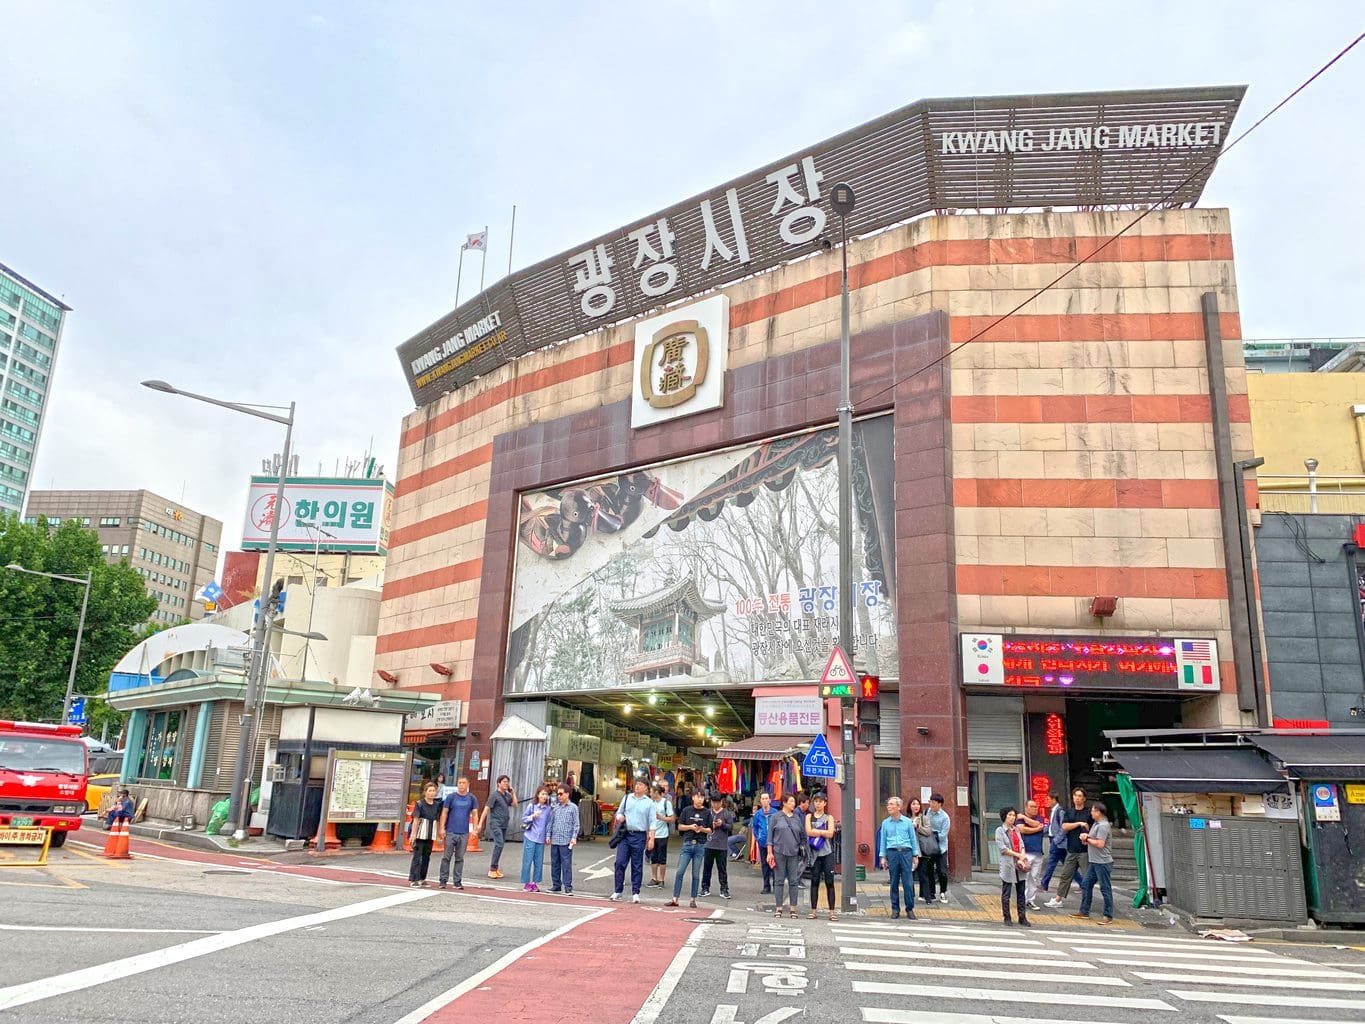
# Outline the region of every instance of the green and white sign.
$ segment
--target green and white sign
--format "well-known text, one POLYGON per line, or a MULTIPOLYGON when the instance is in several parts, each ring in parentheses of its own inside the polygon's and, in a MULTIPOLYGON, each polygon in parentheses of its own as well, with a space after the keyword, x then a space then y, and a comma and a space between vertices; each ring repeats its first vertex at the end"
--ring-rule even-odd
POLYGON ((278 543, 281 550, 313 550, 379 554, 387 552, 394 486, 382 479, 286 477, 282 507, 276 510, 278 477, 252 476, 242 543, 243 550, 265 550, 268 545, 272 522, 279 513, 278 543))

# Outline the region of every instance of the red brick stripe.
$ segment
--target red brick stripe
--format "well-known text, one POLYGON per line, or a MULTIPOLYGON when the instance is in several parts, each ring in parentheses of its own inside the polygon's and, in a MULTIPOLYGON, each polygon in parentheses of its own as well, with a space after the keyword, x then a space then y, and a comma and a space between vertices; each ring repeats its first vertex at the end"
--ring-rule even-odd
POLYGON ((459 621, 380 635, 376 644, 376 654, 386 654, 404 650, 435 646, 474 639, 478 619, 466 619, 459 621))
MULTIPOLYGON (((953 396, 952 401, 952 421, 957 423, 1211 423, 1210 400, 1207 395, 1162 395, 1135 395, 953 396)), ((1229 417, 1232 422, 1250 422, 1248 397, 1243 394, 1229 395, 1229 417)))
MULTIPOLYGON (((953 316, 949 324, 952 344, 963 343, 990 327, 980 341, 999 342, 1067 342, 1173 340, 1196 340, 1202 338, 1202 317, 1197 313, 1067 314, 1044 314, 1032 315, 1020 313, 1000 322, 998 316, 953 316)), ((1241 338, 1240 317, 1235 313, 1222 313, 1219 318, 1224 339, 1231 340, 1241 338)))
POLYGON ((1218 481, 1211 479, 1173 480, 1157 479, 1102 479, 958 478, 953 481, 955 505, 959 507, 1082 508, 1218 508, 1218 481))
POLYGON ((427 572, 417 574, 399 579, 386 580, 382 593, 381 600, 385 601, 480 578, 482 565, 481 559, 473 559, 427 572))
POLYGON ((479 501, 392 531, 390 538, 390 551, 417 540, 454 529, 472 522, 487 520, 487 501, 479 501))
MULTIPOLYGON (((926 242, 850 267, 850 288, 854 290, 933 266, 964 266, 1072 263, 1094 252, 1107 240, 1103 237, 1045 238, 947 240, 926 242)), ((1232 259, 1232 243, 1229 235, 1163 235, 1125 237, 1095 255, 1089 262, 1139 262, 1232 259)), ((732 307, 731 327, 738 327, 838 295, 840 274, 832 273, 732 307)))
POLYGON ((431 466, 417 473, 399 480, 395 488, 395 498, 400 497, 424 487, 455 476, 468 470, 490 463, 492 459, 493 447, 492 442, 463 452, 453 458, 431 466))
POLYGON ((1226 574, 1221 569, 1073 567, 1043 567, 1008 565, 979 565, 959 564, 956 568, 958 594, 995 596, 1060 596, 1083 597, 1105 596, 1183 599, 1227 599, 1226 574))

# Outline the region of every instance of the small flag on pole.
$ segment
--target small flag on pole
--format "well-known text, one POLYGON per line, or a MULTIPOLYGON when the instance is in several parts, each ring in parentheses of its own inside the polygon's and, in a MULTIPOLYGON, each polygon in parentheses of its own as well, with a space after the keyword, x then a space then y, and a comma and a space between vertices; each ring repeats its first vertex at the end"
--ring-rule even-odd
POLYGON ((211 581, 202 587, 196 595, 197 599, 217 605, 224 593, 222 588, 217 581, 211 581))
POLYGON ((467 240, 463 245, 462 249, 469 250, 486 251, 487 239, 487 231, 485 230, 480 232, 468 235, 467 240))
POLYGON ((1178 640, 1179 685, 1181 689, 1216 689, 1218 685, 1216 651, 1214 642, 1206 639, 1178 640))

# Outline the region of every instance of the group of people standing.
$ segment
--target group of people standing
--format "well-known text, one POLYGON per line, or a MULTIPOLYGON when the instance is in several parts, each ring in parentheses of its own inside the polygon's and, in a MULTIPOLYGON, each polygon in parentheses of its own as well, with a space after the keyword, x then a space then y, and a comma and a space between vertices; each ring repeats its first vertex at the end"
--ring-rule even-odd
POLYGON ((935 792, 930 798, 928 809, 918 798, 911 798, 908 809, 899 797, 890 797, 886 805, 887 815, 878 830, 877 857, 885 866, 889 874, 891 917, 897 920, 901 915, 901 897, 903 893, 905 916, 915 920, 915 901, 914 882, 918 883, 920 899, 927 903, 937 898, 940 903, 947 903, 948 878, 947 871, 947 852, 951 818, 944 809, 944 797, 935 792))
POLYGON ((1111 827, 1106 806, 1101 802, 1088 803, 1085 791, 1079 787, 1071 792, 1072 807, 1064 808, 1055 794, 1050 795, 1047 815, 1042 816, 1037 799, 1028 799, 1023 814, 1013 807, 1002 808, 995 838, 1000 864, 1002 922, 1012 924, 1010 905, 1012 891, 1020 925, 1028 928, 1027 909, 1038 910, 1037 893, 1048 891, 1054 873, 1060 864, 1057 894, 1044 905, 1052 909, 1063 909, 1073 881, 1080 875, 1080 908, 1070 916, 1083 919, 1090 917, 1095 887, 1099 887, 1103 901, 1103 916, 1099 924, 1112 924, 1113 912, 1111 827), (1044 837, 1050 846, 1044 858, 1044 837))

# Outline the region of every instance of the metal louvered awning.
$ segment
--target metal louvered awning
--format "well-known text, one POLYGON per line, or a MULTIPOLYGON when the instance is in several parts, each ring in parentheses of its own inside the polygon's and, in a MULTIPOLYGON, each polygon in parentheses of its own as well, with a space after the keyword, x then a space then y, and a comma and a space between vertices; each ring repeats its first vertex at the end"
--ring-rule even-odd
POLYGON ((1146 750, 1139 751, 1115 750, 1111 754, 1121 768, 1128 773, 1139 790, 1162 793, 1244 793, 1259 794, 1287 792, 1288 782, 1252 749, 1241 748, 1146 750))
POLYGON ((811 743, 791 736, 758 735, 722 747, 717 750, 715 756, 721 759, 770 761, 780 759, 808 748, 811 743))

